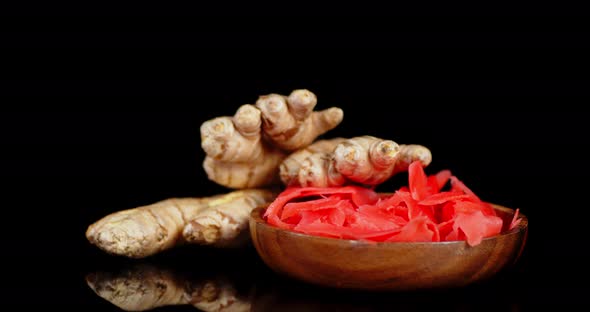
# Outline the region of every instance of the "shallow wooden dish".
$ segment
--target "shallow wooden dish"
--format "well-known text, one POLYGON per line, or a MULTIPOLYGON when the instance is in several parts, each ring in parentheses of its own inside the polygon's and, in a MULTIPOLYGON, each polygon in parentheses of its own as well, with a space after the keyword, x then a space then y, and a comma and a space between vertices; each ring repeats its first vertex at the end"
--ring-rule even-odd
MULTIPOLYGON (((252 211, 250 219, 250 233, 255 247, 263 261, 274 271, 306 282, 330 287, 373 290, 409 290, 438 288, 459 287, 488 278, 517 261, 525 245, 528 228, 528 221, 525 215, 519 214, 522 219, 518 227, 494 237, 485 238, 480 245, 471 248, 465 241, 441 242, 376 243, 372 244, 360 241, 318 237, 280 229, 267 224, 262 218, 266 207, 261 207, 252 211)), ((493 205, 507 225, 511 221, 514 211, 505 207, 493 205)))

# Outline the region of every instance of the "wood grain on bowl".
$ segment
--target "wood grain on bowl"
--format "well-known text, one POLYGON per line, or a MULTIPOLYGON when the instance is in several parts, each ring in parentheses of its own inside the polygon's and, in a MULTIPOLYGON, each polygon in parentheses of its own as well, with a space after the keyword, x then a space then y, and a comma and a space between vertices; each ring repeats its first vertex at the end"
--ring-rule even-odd
MULTIPOLYGON (((331 287, 376 290, 407 290, 464 286, 490 277, 517 261, 525 245, 528 226, 527 217, 521 214, 522 220, 516 228, 493 237, 485 238, 479 245, 472 247, 463 241, 439 242, 421 242, 375 243, 313 236, 277 228, 266 223, 262 217, 265 207, 259 207, 252 212, 250 220, 250 230, 253 242, 262 260, 275 271, 306 282, 331 287)), ((494 205, 499 215, 509 224, 514 212, 512 209, 494 205)))

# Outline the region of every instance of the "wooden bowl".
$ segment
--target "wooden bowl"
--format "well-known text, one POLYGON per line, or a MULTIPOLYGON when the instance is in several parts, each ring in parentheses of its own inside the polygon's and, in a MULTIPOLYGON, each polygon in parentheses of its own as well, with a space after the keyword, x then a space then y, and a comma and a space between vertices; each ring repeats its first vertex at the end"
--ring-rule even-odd
MULTIPOLYGON (((252 211, 250 219, 250 233, 257 252, 265 263, 276 272, 307 282, 324 286, 343 288, 371 290, 409 290, 456 287, 464 286, 488 278, 517 261, 525 245, 528 228, 528 219, 520 213, 522 220, 516 228, 485 239, 479 245, 472 247, 463 241, 441 242, 417 242, 369 243, 361 241, 318 237, 281 229, 268 224, 262 218, 266 207, 261 207, 252 211)), ((514 213, 512 209, 494 205, 500 217, 509 225, 514 213)))

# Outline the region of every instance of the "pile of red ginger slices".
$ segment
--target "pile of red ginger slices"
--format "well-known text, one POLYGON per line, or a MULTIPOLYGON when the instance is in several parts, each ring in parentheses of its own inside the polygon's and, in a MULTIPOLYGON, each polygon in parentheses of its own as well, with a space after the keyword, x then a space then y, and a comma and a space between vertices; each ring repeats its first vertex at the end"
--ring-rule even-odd
MULTIPOLYGON (((280 228, 317 236, 378 242, 433 242, 465 240, 471 247, 480 244, 483 238, 499 234, 503 227, 503 221, 490 204, 481 200, 447 169, 427 177, 420 162, 413 162, 409 168, 409 187, 404 186, 392 194, 384 195, 360 186, 351 186, 320 188, 314 187, 290 187, 283 191, 267 209, 264 216, 268 223, 280 228), (451 188, 447 191, 441 191, 450 180, 451 188)), ((516 227, 520 221, 517 210, 508 229, 516 227)))

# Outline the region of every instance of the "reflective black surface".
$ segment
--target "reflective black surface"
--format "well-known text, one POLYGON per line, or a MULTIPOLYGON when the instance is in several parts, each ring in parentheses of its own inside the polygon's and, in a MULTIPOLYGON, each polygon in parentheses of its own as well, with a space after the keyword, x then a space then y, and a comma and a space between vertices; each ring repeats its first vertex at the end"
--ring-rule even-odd
MULTIPOLYGON (((51 179, 37 178, 29 181, 15 180, 27 191, 34 184, 37 193, 12 193, 19 199, 10 203, 22 211, 10 212, 21 218, 27 215, 27 207, 36 207, 34 216, 28 224, 9 224, 12 239, 5 244, 6 280, 2 287, 9 292, 7 305, 74 307, 89 311, 119 311, 118 305, 131 310, 147 309, 150 305, 133 308, 107 296, 109 283, 129 286, 117 289, 128 292, 131 297, 143 287, 153 287, 159 279, 167 280, 164 285, 181 289, 183 301, 156 301, 162 311, 196 310, 195 306, 207 311, 214 311, 217 296, 232 299, 236 307, 249 308, 254 311, 339 311, 416 311, 420 310, 467 311, 508 311, 535 310, 541 307, 577 306, 585 303, 587 271, 583 236, 576 236, 576 229, 564 233, 566 226, 552 219, 560 217, 543 217, 544 206, 526 206, 531 228, 529 238, 522 257, 515 266, 482 283, 457 289, 394 293, 380 293, 322 288, 298 282, 270 271, 259 258, 251 245, 236 249, 218 249, 196 246, 186 246, 168 251, 147 259, 138 260, 109 256, 88 243, 84 236, 85 227, 108 211, 116 211, 177 193, 204 196, 210 189, 187 190, 187 185, 197 187, 198 183, 182 179, 167 183, 162 180, 156 181, 122 177, 111 181, 80 179, 60 183, 58 187, 52 186, 51 179), (208 304, 198 301, 204 298, 211 300, 208 304)), ((569 220, 574 226, 583 221, 569 220)), ((150 301, 142 298, 143 305, 150 301)))
POLYGON ((151 307, 166 306, 163 310, 180 309, 189 310, 199 308, 205 311, 235 311, 300 311, 324 311, 328 310, 349 311, 398 310, 421 310, 434 309, 448 311, 462 310, 519 311, 530 303, 530 298, 523 297, 518 290, 524 284, 517 280, 519 272, 507 272, 487 283, 460 289, 398 293, 379 293, 321 288, 291 280, 268 271, 256 258, 252 252, 246 251, 231 254, 200 249, 200 252, 188 251, 173 256, 181 257, 182 261, 171 263, 162 257, 161 261, 149 261, 117 267, 98 269, 86 275, 85 280, 91 290, 84 291, 87 301, 86 306, 93 307, 105 305, 105 301, 111 304, 110 310, 117 310, 116 306, 129 310, 146 310, 151 307), (208 257, 205 259, 191 261, 191 258, 208 257))
POLYGON ((78 281, 82 296, 80 304, 86 309, 98 308, 115 311, 122 307, 128 310, 142 310, 158 306, 162 311, 200 309, 204 311, 418 311, 436 310, 449 311, 521 311, 540 308, 545 305, 577 305, 583 302, 581 291, 585 289, 568 282, 568 278, 554 276, 554 269, 545 270, 531 263, 531 254, 527 251, 517 265, 484 282, 457 289, 431 290, 400 292, 372 292, 324 288, 299 282, 272 272, 263 263, 250 245, 241 249, 227 250, 193 247, 181 248, 158 256, 152 259, 136 261, 119 261, 122 259, 95 260, 106 258, 98 255, 78 281), (167 297, 175 287, 183 300, 155 300, 151 292, 167 297))
MULTIPOLYGON (((67 308, 72 307, 85 311, 117 311, 122 304, 102 298, 114 282, 132 287, 121 289, 134 295, 136 281, 143 287, 178 288, 183 300, 158 302, 159 310, 196 311, 195 305, 206 310, 214 305, 217 294, 233 299, 234 305, 258 311, 523 311, 584 305, 588 295, 587 210, 586 114, 566 106, 573 103, 584 103, 584 98, 549 97, 543 90, 554 92, 566 82, 423 81, 374 79, 224 80, 203 78, 181 82, 132 80, 119 85, 108 81, 46 82, 44 88, 77 89, 82 98, 56 97, 50 101, 84 106, 85 110, 37 110, 3 113, 0 127, 5 137, 0 158, 3 164, 2 253, 4 276, 0 288, 5 306, 20 308, 24 306, 67 308), (208 181, 200 165, 204 156, 199 145, 199 125, 208 118, 233 113, 239 104, 253 102, 258 94, 289 91, 304 86, 318 93, 321 108, 337 104, 345 110, 345 122, 329 136, 351 136, 368 134, 427 145, 432 148, 434 161, 428 172, 449 168, 485 200, 522 210, 529 217, 530 233, 522 259, 514 267, 481 284, 458 289, 397 293, 376 293, 320 288, 274 274, 262 263, 252 247, 230 250, 185 246, 142 261, 108 256, 89 244, 83 236, 87 226, 108 213, 159 201, 168 197, 207 196, 228 191, 208 181), (202 298, 212 300, 211 305, 198 305, 202 298), (103 88, 111 96, 95 97, 103 88), (538 109, 522 107, 523 102, 538 109)), ((402 175, 379 187, 382 191, 392 190, 406 181, 402 175)), ((48 99, 25 99, 15 96, 6 101, 34 103, 48 99)))

